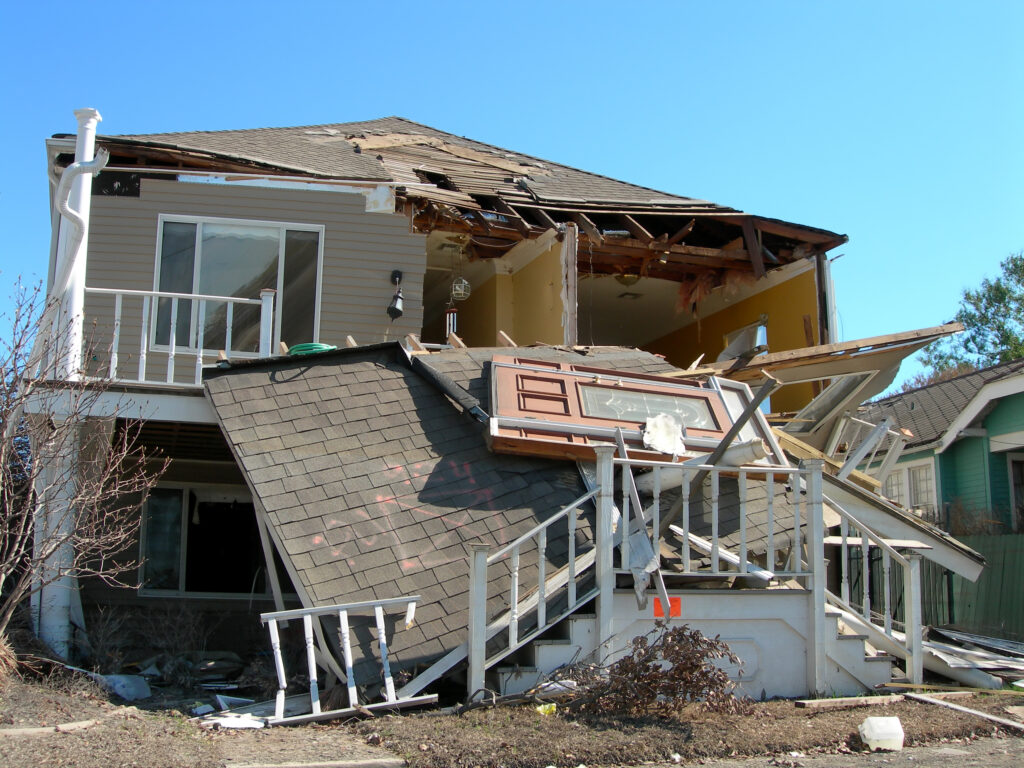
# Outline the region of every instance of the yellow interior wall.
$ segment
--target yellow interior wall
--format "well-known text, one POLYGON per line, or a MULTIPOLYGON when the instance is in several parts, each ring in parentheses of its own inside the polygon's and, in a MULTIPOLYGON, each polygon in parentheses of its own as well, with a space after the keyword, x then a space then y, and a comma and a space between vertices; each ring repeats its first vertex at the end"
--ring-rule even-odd
POLYGON ((556 242, 552 247, 539 255, 512 276, 513 304, 513 330, 505 329, 519 345, 528 345, 537 342, 555 345, 563 343, 561 284, 560 243, 556 242))
MULTIPOLYGON (((664 355, 669 362, 680 367, 687 367, 703 352, 706 360, 715 360, 724 347, 724 335, 757 321, 762 313, 768 315, 767 341, 769 352, 778 352, 808 346, 804 328, 803 315, 810 315, 814 344, 819 343, 818 317, 815 273, 812 268, 787 281, 727 307, 696 322, 644 345, 648 351, 664 355)), ((771 397, 772 412, 797 411, 813 398, 812 384, 791 384, 771 397)))
POLYGON ((499 329, 506 330, 511 327, 511 277, 498 274, 479 285, 474 285, 469 298, 455 305, 458 311, 457 320, 457 333, 468 346, 481 347, 495 346, 497 342, 497 333, 499 329))

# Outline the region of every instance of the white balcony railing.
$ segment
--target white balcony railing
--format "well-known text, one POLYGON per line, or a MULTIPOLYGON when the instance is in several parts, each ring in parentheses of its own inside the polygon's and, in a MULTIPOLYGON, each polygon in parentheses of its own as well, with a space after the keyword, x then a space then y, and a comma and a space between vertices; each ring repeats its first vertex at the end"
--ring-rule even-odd
POLYGON ((86 296, 98 321, 92 349, 94 368, 91 373, 117 382, 195 387, 202 384, 202 369, 219 358, 268 357, 272 354, 274 331, 274 290, 266 289, 255 299, 158 291, 94 288, 86 288, 86 296), (243 312, 258 315, 258 325, 244 322, 243 312), (110 338, 107 345, 103 344, 99 336, 110 338), (245 334, 238 332, 244 324, 245 334))

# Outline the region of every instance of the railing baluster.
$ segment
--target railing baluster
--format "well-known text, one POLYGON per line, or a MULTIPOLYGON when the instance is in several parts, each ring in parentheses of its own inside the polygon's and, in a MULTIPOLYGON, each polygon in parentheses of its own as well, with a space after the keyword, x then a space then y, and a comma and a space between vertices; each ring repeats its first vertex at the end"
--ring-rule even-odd
POLYGON ((122 294, 116 294, 114 304, 114 323, 109 372, 109 376, 111 380, 116 380, 117 376, 119 339, 122 314, 122 294))
POLYGON ((339 637, 342 648, 345 665, 348 696, 350 707, 356 708, 359 704, 357 689, 354 681, 353 658, 351 643, 351 636, 347 610, 339 610, 339 637))
POLYGON ((567 526, 568 532, 568 584, 567 584, 569 607, 570 609, 576 606, 577 593, 576 576, 576 533, 578 522, 578 509, 574 504, 569 513, 567 526))
POLYGON ((661 481, 661 467, 655 467, 654 470, 652 513, 651 527, 654 548, 656 552, 660 551, 660 503, 661 481))
POLYGON ((793 479, 793 570, 797 573, 804 573, 804 559, 801 555, 800 516, 800 509, 804 500, 804 495, 801 488, 807 482, 807 473, 802 470, 793 479))
POLYGON ((841 520, 840 524, 842 541, 841 546, 841 575, 840 592, 841 598, 845 603, 849 604, 850 600, 849 570, 849 559, 848 536, 849 523, 845 515, 841 520))
POLYGON ((311 705, 313 714, 318 714, 321 712, 317 679, 316 663, 312 623, 312 616, 308 614, 303 616, 303 626, 307 659, 307 673, 309 677, 309 685, 311 705))
POLYGON ((381 655, 382 667, 385 682, 386 700, 393 703, 396 699, 395 687, 390 668, 390 663, 388 658, 386 628, 384 618, 383 607, 378 604, 374 608, 378 638, 378 643, 381 655))
POLYGON ((774 489, 774 472, 768 472, 766 482, 767 504, 767 539, 766 566, 768 570, 775 570, 775 534, 774 489))
POLYGON ((883 590, 884 610, 884 625, 886 634, 891 636, 892 626, 891 593, 890 570, 890 556, 888 552, 883 550, 882 555, 884 591, 883 590))
POLYGON ((689 537, 690 493, 690 484, 692 473, 690 470, 684 470, 683 475, 683 483, 681 487, 682 492, 681 497, 682 502, 680 511, 681 519, 681 527, 684 533, 681 545, 682 550, 683 572, 688 574, 691 570, 691 563, 689 537))
POLYGON ((195 382, 196 386, 200 386, 202 382, 203 352, 205 337, 205 324, 206 308, 207 304, 205 300, 199 300, 197 311, 198 318, 197 323, 197 334, 195 372, 195 382))
POLYGON ((278 689, 275 702, 275 718, 280 719, 284 716, 285 694, 287 686, 287 682, 284 667, 277 621, 272 619, 269 623, 269 631, 275 666, 278 682, 278 689))
POLYGON ((744 471, 740 471, 738 477, 738 487, 740 514, 740 533, 739 572, 743 574, 747 574, 748 547, 747 549, 747 522, 746 518, 747 514, 747 473, 744 471))
POLYGON ((143 308, 141 329, 140 346, 138 369, 138 380, 142 382, 146 381, 146 374, 147 354, 149 339, 149 332, 151 309, 151 297, 147 295, 143 297, 143 308))
POLYGON ((233 309, 235 305, 231 302, 227 302, 226 311, 225 346, 225 353, 230 359, 232 350, 233 309))
POLYGON ((520 559, 520 550, 518 546, 512 549, 511 557, 511 583, 510 606, 509 641, 511 645, 515 645, 518 641, 519 603, 519 581, 520 559))
POLYGON ((537 616, 537 629, 539 630, 546 625, 546 568, 547 558, 546 554, 547 546, 547 528, 542 528, 538 535, 538 593, 537 616))
POLYGON ((712 574, 720 574, 719 550, 719 473, 716 469, 711 472, 711 493, 712 497, 711 504, 712 548, 711 546, 712 574))
POLYGON ((178 298, 174 296, 171 300, 170 335, 169 338, 169 350, 167 360, 167 364, 166 383, 171 384, 174 380, 174 372, 176 348, 176 338, 178 307, 178 298))
POLYGON ((622 516, 621 529, 620 562, 620 568, 625 569, 630 569, 630 552, 631 544, 630 540, 631 526, 630 522, 631 506, 631 501, 628 489, 628 481, 627 474, 630 470, 628 464, 622 464, 622 493, 621 512, 622 516))
POLYGON ((861 549, 862 571, 861 585, 862 591, 862 614, 866 620, 870 622, 871 618, 870 607, 871 603, 870 592, 870 548, 866 539, 866 531, 859 530, 861 538, 861 549))

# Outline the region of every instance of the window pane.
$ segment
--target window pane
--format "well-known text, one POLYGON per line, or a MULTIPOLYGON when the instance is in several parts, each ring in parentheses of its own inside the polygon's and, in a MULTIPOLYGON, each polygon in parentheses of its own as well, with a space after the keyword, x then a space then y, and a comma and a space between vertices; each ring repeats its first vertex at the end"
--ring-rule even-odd
POLYGON ((886 478, 883 492, 885 497, 902 505, 906 505, 903 486, 903 472, 899 470, 890 473, 886 478))
POLYGON ((935 500, 931 466, 912 467, 909 471, 909 480, 911 496, 911 507, 921 509, 930 512, 934 510, 934 504, 935 500))
POLYGON ((874 374, 871 373, 845 375, 832 381, 827 388, 823 391, 798 413, 794 420, 784 427, 786 431, 798 433, 810 432, 833 410, 848 396, 864 382, 874 374))
MULTIPOLYGON (((193 223, 165 222, 162 231, 160 266, 158 285, 160 291, 183 293, 193 293, 193 280, 197 225, 193 223)), ((157 306, 156 343, 165 345, 169 344, 172 303, 170 299, 160 299, 157 306)), ((180 346, 189 346, 189 336, 191 305, 190 300, 178 300, 175 343, 180 346)))
MULTIPOLYGON (((246 298, 258 298, 263 288, 276 289, 280 236, 279 228, 226 224, 204 224, 202 228, 202 248, 198 292, 202 294, 246 298)), ((237 351, 258 352, 260 307, 256 306, 236 306, 233 312, 231 349, 237 351)), ((205 311, 204 347, 208 349, 225 349, 226 343, 227 303, 209 303, 205 311)))
POLYGON ((647 418, 663 413, 677 415, 686 427, 709 430, 719 430, 705 399, 701 398, 670 395, 628 390, 615 387, 581 386, 583 415, 632 422, 645 422, 647 418))
POLYGON ((148 500, 145 509, 145 524, 146 536, 143 549, 144 565, 144 587, 152 589, 163 589, 176 590, 180 589, 180 547, 181 535, 182 491, 175 489, 158 489, 153 491, 148 500))
POLYGON ((285 256, 283 280, 283 296, 279 297, 281 320, 281 338, 288 346, 313 341, 316 298, 316 281, 319 233, 315 232, 289 230, 285 236, 285 256))

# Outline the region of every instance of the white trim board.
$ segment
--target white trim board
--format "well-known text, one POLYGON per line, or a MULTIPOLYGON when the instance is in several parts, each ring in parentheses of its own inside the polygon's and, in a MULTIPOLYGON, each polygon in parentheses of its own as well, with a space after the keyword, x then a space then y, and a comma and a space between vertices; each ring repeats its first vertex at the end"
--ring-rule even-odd
POLYGON ((968 428, 990 402, 1019 393, 1024 392, 1024 372, 1012 377, 991 382, 981 387, 974 397, 950 425, 940 439, 936 453, 942 453, 959 438, 961 432, 968 428))

